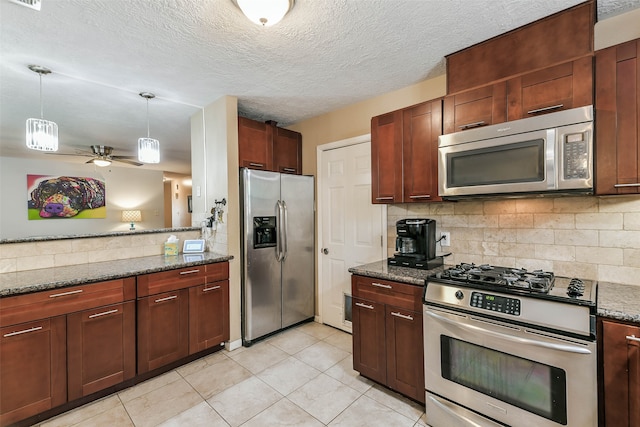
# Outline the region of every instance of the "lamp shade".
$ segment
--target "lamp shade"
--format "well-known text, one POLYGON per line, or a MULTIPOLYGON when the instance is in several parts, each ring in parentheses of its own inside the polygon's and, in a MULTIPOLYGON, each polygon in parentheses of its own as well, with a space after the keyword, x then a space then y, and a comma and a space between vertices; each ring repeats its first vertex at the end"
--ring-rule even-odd
POLYGON ((138 138, 138 161, 145 163, 159 163, 160 159, 159 141, 155 139, 149 138, 138 138))
POLYGON ((122 213, 122 217, 121 221, 124 222, 140 222, 141 220, 141 211, 139 210, 123 210, 122 213))
POLYGON ((271 26, 279 22, 293 6, 295 0, 235 0, 238 6, 248 19, 260 25, 267 26, 271 26))
POLYGON ((28 148, 41 151, 50 152, 58 151, 58 127, 56 123, 48 120, 32 118, 26 120, 26 144, 28 148))

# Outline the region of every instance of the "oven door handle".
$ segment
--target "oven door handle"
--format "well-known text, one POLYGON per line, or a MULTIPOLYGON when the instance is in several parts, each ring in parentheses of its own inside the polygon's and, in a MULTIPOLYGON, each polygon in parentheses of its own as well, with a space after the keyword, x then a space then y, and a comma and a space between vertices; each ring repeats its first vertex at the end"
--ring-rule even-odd
POLYGON ((469 425, 473 427, 481 427, 480 425, 474 422, 468 418, 462 415, 457 413, 433 397, 432 396, 428 396, 429 401, 448 414, 453 417, 460 420, 464 421, 465 425, 469 425))
POLYGON ((426 315, 440 321, 447 323, 451 325, 470 330, 487 334, 504 340, 546 348, 561 351, 583 354, 592 354, 589 349, 571 345, 549 343, 520 337, 515 337, 502 333, 489 330, 478 326, 460 323, 460 322, 453 321, 430 311, 425 311, 426 315))

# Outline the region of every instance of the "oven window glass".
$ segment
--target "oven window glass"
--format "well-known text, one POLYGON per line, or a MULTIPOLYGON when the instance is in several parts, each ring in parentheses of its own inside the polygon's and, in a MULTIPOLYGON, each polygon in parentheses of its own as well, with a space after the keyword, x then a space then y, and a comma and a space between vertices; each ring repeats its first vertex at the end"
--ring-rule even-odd
POLYGON ((500 184, 506 183, 539 182, 544 180, 544 139, 536 139, 536 140, 521 142, 499 146, 447 154, 447 165, 449 173, 447 175, 447 184, 449 188, 500 184))
POLYGON ((557 368, 442 335, 441 344, 442 376, 449 380, 551 420, 563 425, 567 425, 566 394, 566 371, 557 368))

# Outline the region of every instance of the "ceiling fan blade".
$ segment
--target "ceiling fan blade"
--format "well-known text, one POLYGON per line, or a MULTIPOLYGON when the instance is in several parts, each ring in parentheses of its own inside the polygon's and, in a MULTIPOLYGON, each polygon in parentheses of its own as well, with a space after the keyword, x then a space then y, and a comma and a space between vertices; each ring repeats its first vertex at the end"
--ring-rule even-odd
POLYGON ((112 157, 112 161, 124 163, 136 166, 141 166, 144 164, 133 160, 130 160, 122 158, 116 158, 117 156, 116 157, 112 157))
POLYGON ((56 152, 52 153, 46 153, 47 155, 64 156, 74 156, 89 157, 93 157, 94 155, 90 153, 59 153, 56 152))
POLYGON ((137 159, 137 156, 125 156, 117 155, 113 155, 112 154, 111 159, 128 159, 132 160, 133 159, 137 159))

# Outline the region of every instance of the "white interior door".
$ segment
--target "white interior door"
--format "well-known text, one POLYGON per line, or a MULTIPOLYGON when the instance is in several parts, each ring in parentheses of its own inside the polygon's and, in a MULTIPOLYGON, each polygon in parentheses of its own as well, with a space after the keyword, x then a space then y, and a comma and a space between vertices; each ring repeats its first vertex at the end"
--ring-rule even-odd
POLYGON ((371 200, 371 179, 370 138, 361 137, 349 145, 328 149, 319 149, 319 168, 318 179, 320 234, 319 274, 319 311, 323 323, 351 332, 350 309, 351 282, 348 268, 354 266, 386 258, 383 242, 387 240, 385 234, 386 210, 383 205, 372 205, 371 200))

